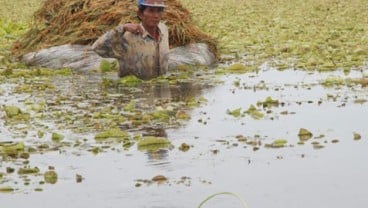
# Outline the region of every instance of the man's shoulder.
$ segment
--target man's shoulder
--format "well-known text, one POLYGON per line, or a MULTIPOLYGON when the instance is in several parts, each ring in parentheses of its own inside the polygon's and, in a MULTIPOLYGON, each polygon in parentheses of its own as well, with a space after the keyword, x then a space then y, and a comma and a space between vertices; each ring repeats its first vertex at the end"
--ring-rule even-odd
POLYGON ((168 28, 164 22, 160 22, 158 26, 161 32, 164 33, 168 33, 168 28))

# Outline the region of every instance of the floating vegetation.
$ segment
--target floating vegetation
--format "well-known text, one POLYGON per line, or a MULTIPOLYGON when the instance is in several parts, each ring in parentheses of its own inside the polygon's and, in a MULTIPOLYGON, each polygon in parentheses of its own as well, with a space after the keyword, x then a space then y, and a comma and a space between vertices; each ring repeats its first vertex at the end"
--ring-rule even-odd
POLYGON ((315 143, 312 143, 314 149, 316 149, 316 150, 324 148, 325 147, 317 142, 313 142, 315 143))
POLYGON ((256 66, 268 61, 272 66, 282 69, 287 68, 327 71, 360 67, 368 60, 368 42, 366 25, 368 18, 365 14, 366 6, 366 0, 343 1, 345 0, 327 1, 312 0, 298 1, 281 0, 277 1, 265 1, 249 0, 240 2, 235 0, 231 0, 224 2, 219 1, 213 2, 209 6, 207 1, 201 0, 182 0, 183 4, 193 12, 194 18, 198 23, 200 28, 214 36, 218 40, 220 53, 234 53, 238 54, 247 53, 244 57, 247 62, 254 62, 256 66), (208 13, 209 8, 212 12, 208 13))
POLYGON ((182 110, 178 110, 180 111, 177 111, 175 115, 176 119, 183 120, 187 121, 190 120, 191 117, 190 116, 188 113, 182 110))
POLYGON ((322 86, 323 85, 327 87, 337 86, 341 85, 345 85, 346 83, 346 82, 343 78, 335 76, 331 76, 327 78, 322 82, 322 86))
POLYGON ((76 181, 77 183, 81 183, 84 179, 82 175, 78 174, 76 174, 76 181))
POLYGON ((237 118, 241 116, 242 116, 242 112, 240 111, 243 109, 240 108, 238 108, 234 110, 227 110, 227 114, 233 116, 237 118))
POLYGON ((259 68, 256 66, 251 65, 249 66, 250 65, 245 65, 240 63, 236 63, 234 64, 233 64, 227 68, 226 69, 225 71, 227 72, 234 73, 242 73, 253 72, 257 70, 259 68))
POLYGON ((282 139, 278 139, 274 141, 272 141, 274 142, 270 144, 266 144, 265 147, 274 148, 280 148, 285 147, 285 145, 289 142, 286 140, 282 139))
POLYGON ((54 142, 60 142, 64 139, 64 135, 57 133, 52 133, 51 140, 54 142))
POLYGON ((190 145, 186 144, 187 143, 182 143, 179 148, 180 151, 185 152, 189 151, 190 147, 191 149, 190 145))
POLYGON ((21 153, 25 151, 25 146, 23 142, 21 142, 17 143, 4 145, 0 145, 0 152, 5 156, 9 156, 14 158, 18 157, 21 153))
POLYGON ((10 193, 15 191, 16 190, 12 187, 6 186, 8 187, 0 187, 0 193, 10 193))
POLYGON ((164 182, 168 180, 168 178, 162 175, 158 175, 156 176, 151 179, 153 182, 157 182, 160 183, 164 182))
POLYGON ((308 130, 304 128, 301 128, 299 131, 298 135, 300 140, 303 141, 305 141, 311 139, 313 136, 313 134, 308 130))
POLYGON ((162 137, 146 136, 144 137, 143 137, 137 142, 137 146, 139 150, 154 150, 171 146, 171 142, 166 138, 162 137))
POLYGON ((109 138, 114 138, 119 140, 122 141, 130 138, 130 135, 126 132, 123 131, 119 129, 111 129, 103 132, 99 133, 95 135, 95 140, 98 141, 105 141, 109 138))
POLYGON ((272 97, 268 97, 264 100, 266 101, 259 101, 257 102, 257 106, 262 106, 264 108, 278 107, 280 104, 279 100, 273 100, 272 97))
POLYGON ((187 100, 186 106, 190 108, 193 108, 198 107, 203 104, 207 103, 208 101, 207 99, 203 97, 198 97, 200 98, 191 98, 188 102, 187 100))
POLYGON ((28 167, 24 168, 20 168, 17 173, 20 175, 36 174, 38 174, 40 171, 38 167, 30 168, 31 167, 28 167))
POLYGON ((111 62, 107 60, 103 59, 100 64, 100 71, 102 72, 106 72, 117 71, 118 67, 118 63, 115 61, 111 62))
POLYGON ((53 170, 48 170, 50 171, 46 171, 44 174, 44 179, 46 183, 52 184, 56 184, 56 183, 58 179, 58 174, 53 170))
POLYGON ((264 116, 264 114, 253 105, 251 105, 245 113, 249 115, 253 118, 257 120, 262 119, 264 116))
POLYGON ((353 137, 355 141, 356 140, 360 140, 361 139, 361 135, 360 134, 355 132, 353 137))
POLYGON ((30 119, 30 114, 28 113, 24 113, 21 109, 16 106, 5 106, 5 108, 4 109, 8 118, 15 121, 29 121, 30 119))
POLYGON ((140 79, 133 75, 129 75, 131 76, 126 76, 122 78, 119 80, 119 84, 126 87, 133 87, 138 85, 144 82, 144 81, 140 79))
POLYGON ((152 115, 153 119, 164 122, 169 122, 171 118, 175 115, 173 111, 170 110, 158 109, 152 113, 152 115))

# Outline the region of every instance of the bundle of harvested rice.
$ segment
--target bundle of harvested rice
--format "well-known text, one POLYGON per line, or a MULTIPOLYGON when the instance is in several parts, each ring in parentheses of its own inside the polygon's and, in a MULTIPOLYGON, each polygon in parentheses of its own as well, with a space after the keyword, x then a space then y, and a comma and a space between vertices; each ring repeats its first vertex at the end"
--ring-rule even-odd
MULTIPOLYGON (((46 0, 39 10, 34 15, 34 21, 30 30, 19 40, 14 43, 12 52, 16 56, 20 56, 30 52, 53 46, 68 44, 80 44, 85 45, 92 44, 99 36, 121 23, 132 22, 139 22, 136 14, 137 8, 136 0, 46 0)), ((183 7, 181 3, 177 0, 169 0, 165 2, 168 7, 164 11, 163 20, 168 25, 169 29, 170 43, 171 47, 181 46, 190 43, 199 42, 208 44, 213 53, 217 54, 216 41, 208 35, 200 31, 193 23, 189 11, 183 7)))

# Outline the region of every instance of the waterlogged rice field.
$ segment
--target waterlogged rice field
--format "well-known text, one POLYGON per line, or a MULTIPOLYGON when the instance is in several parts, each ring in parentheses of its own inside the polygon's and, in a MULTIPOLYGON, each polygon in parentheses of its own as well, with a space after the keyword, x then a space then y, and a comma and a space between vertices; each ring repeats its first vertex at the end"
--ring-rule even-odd
MULTIPOLYGON (((18 19, 1 14, 0 37, 3 44, 0 51, 0 200, 2 207, 92 207, 148 207, 177 208, 198 207, 203 200, 215 193, 230 192, 245 200, 249 207, 365 207, 368 203, 366 195, 368 166, 368 132, 366 126, 368 119, 367 18, 364 14, 365 1, 248 1, 244 2, 228 1, 199 1, 183 0, 184 4, 191 10, 198 26, 218 37, 222 58, 217 67, 181 67, 164 77, 146 83, 133 78, 118 79, 115 72, 74 72, 68 69, 56 70, 30 68, 8 60, 10 43, 27 28, 27 11, 18 19), (335 47, 328 45, 332 34, 337 42, 335 47), (303 56, 308 54, 309 58, 318 60, 312 64, 303 56), (307 51, 297 52, 307 44, 307 51)), ((209 201, 202 207, 242 207, 241 202, 231 195, 223 195, 209 201)), ((19 8, 8 3, 8 12, 19 8)))

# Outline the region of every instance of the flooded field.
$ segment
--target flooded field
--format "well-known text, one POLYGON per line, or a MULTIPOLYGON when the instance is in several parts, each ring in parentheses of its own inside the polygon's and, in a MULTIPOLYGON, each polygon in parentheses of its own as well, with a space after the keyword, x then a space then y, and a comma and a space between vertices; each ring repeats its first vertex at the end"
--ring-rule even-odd
MULTIPOLYGON (((13 154, 5 154, 6 148, 2 148, 3 156, 0 163, 1 183, 0 201, 4 207, 123 207, 196 207, 210 195, 220 192, 229 192, 237 194, 251 207, 362 207, 368 204, 365 191, 368 184, 366 177, 368 166, 364 161, 368 158, 368 135, 366 124, 368 120, 367 91, 363 82, 365 69, 352 71, 348 73, 338 72, 321 73, 290 70, 278 71, 264 63, 258 72, 223 75, 213 75, 214 69, 200 73, 185 81, 167 79, 128 87, 114 83, 114 75, 87 74, 59 75, 30 80, 16 78, 2 82, 0 135, 2 146, 25 145, 13 154), (129 134, 131 144, 126 139, 98 140, 97 134, 110 128, 118 128, 129 134), (4 106, 18 106, 23 113, 28 112, 30 118, 24 121, 9 119, 4 106), (139 147, 139 137, 167 138, 171 144, 150 146, 146 148, 139 147), (16 91, 17 87, 31 85, 31 90, 16 91), (168 113, 155 118, 157 111, 168 113), (41 91, 36 89, 45 85, 49 86, 41 91), (63 138, 58 140, 54 134, 59 134, 63 138), (186 115, 184 119, 178 115, 186 115)), ((202 207, 241 207, 240 202, 233 196, 219 196, 202 207)))
POLYGON ((0 0, 0 128, 0 207, 11 208, 46 207, 61 208, 67 207, 112 208, 130 207, 139 208, 178 208, 199 207, 204 200, 217 193, 231 193, 208 200, 202 207, 221 208, 246 207, 234 195, 245 201, 248 208, 320 208, 367 207, 368 141, 368 65, 367 0, 332 0, 274 1, 268 0, 226 1, 184 0, 180 2, 192 12, 193 19, 200 29, 206 32, 218 41, 219 54, 223 56, 219 66, 212 68, 180 67, 168 76, 147 82, 130 77, 121 80, 116 78, 116 73, 101 73, 100 70, 81 73, 68 70, 33 69, 12 61, 12 44, 30 29, 31 17, 44 0, 0 0))

